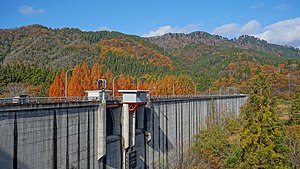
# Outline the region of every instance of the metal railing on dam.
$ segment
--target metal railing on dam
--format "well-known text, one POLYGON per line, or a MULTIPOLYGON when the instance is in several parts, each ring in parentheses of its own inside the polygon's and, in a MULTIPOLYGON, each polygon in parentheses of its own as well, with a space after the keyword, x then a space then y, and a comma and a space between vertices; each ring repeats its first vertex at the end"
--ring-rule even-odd
MULTIPOLYGON (((66 102, 70 103, 75 102, 97 102, 99 101, 99 97, 89 97, 86 96, 82 97, 22 97, 24 98, 19 97, 1 98, 0 99, 0 107, 1 105, 14 104, 32 104, 49 103, 66 102)), ((106 99, 108 100, 122 100, 122 97, 116 96, 118 97, 111 98, 106 99)))
MULTIPOLYGON (((83 97, 26 97, 22 98, 18 97, 0 98, 0 106, 6 105, 9 104, 32 104, 49 103, 66 102, 70 103, 75 102, 97 102, 100 100, 99 97, 91 97, 85 96, 83 97)), ((232 95, 183 95, 155 96, 151 96, 151 98, 150 99, 155 101, 162 100, 171 101, 175 100, 190 99, 206 99, 230 97, 242 97, 247 96, 244 94, 236 94, 232 95)), ((122 96, 115 96, 113 97, 108 97, 107 100, 122 100, 122 96)))
POLYGON ((220 95, 176 96, 172 97, 168 96, 152 97, 144 104, 140 104, 135 109, 129 110, 130 103, 125 103, 118 99, 110 100, 103 104, 96 100, 82 99, 69 100, 49 98, 41 98, 37 103, 32 97, 32 101, 21 103, 6 102, 0 105, 0 168, 47 168, 56 169, 77 168, 96 169, 104 167, 109 168, 172 168, 179 165, 184 158, 185 153, 192 144, 193 140, 193 135, 198 133, 205 124, 207 117, 211 116, 212 108, 220 116, 225 113, 231 112, 237 115, 240 111, 240 106, 246 102, 246 95, 220 95))

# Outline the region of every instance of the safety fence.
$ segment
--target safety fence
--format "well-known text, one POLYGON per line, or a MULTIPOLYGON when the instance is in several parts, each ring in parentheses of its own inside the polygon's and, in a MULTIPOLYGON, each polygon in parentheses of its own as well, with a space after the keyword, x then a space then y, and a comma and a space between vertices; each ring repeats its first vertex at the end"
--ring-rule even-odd
MULTIPOLYGON (((31 97, 25 96, 27 97, 21 97, 17 96, 17 97, 4 98, 0 98, 0 106, 2 105, 15 104, 36 104, 49 103, 70 102, 97 102, 101 101, 102 98, 98 97, 90 97, 86 96, 82 97, 31 97)), ((150 98, 152 101, 169 100, 192 99, 195 99, 200 98, 205 99, 205 98, 209 99, 213 98, 230 97, 235 97, 239 96, 243 97, 246 95, 242 94, 234 94, 232 95, 184 95, 156 96, 151 96, 151 98, 148 94, 148 99, 150 98)), ((106 97, 106 100, 118 100, 118 101, 122 100, 122 96, 115 96, 113 97, 106 97)))

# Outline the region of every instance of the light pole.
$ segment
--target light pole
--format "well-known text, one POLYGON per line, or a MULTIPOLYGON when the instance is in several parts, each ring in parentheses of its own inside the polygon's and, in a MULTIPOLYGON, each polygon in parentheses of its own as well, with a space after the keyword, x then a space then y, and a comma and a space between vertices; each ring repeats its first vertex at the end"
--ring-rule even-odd
POLYGON ((150 93, 154 91, 156 88, 156 86, 153 86, 152 90, 148 89, 150 90, 148 94, 147 95, 150 99, 150 93))
POLYGON ((113 88, 112 86, 113 90, 113 99, 114 97, 114 83, 116 78, 124 75, 118 75, 114 77, 113 80, 113 88))
POLYGON ((68 80, 67 75, 68 77, 68 72, 74 70, 74 68, 72 69, 68 69, 66 72, 65 85, 65 97, 69 96, 68 95, 68 91, 67 93, 68 89, 68 80))
POLYGON ((156 86, 153 86, 153 89, 149 91, 149 94, 155 90, 156 88, 156 86))
POLYGON ((138 89, 139 86, 138 85, 139 79, 143 78, 146 79, 146 78, 142 76, 143 77, 139 77, 137 80, 137 91, 138 89))

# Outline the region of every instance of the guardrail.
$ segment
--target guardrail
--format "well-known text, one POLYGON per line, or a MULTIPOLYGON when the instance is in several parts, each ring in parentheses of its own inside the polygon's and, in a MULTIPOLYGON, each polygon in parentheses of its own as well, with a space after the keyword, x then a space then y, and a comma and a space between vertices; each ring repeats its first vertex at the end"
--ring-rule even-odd
MULTIPOLYGON (((86 97, 27 97, 21 98, 17 97, 7 98, 0 98, 0 105, 13 104, 23 104, 38 103, 36 104, 43 103, 50 103, 69 102, 93 102, 99 101, 99 97, 90 97, 84 96, 86 97)), ((111 100, 109 97, 107 100, 111 100)))
POLYGON ((151 96, 151 100, 155 101, 166 100, 170 100, 187 99, 199 99, 197 98, 206 99, 217 98, 234 97, 245 97, 248 95, 244 94, 228 94, 220 95, 222 94, 218 94, 214 95, 176 95, 172 96, 174 95, 160 96, 151 96))
MULTIPOLYGON (((28 104, 33 103, 37 104, 42 103, 49 103, 70 102, 94 102, 99 101, 99 97, 91 97, 85 96, 83 97, 27 97, 21 98, 17 97, 5 98, 0 98, 0 107, 1 105, 14 104, 28 104)), ((235 94, 231 95, 179 95, 171 96, 173 95, 165 96, 151 96, 150 99, 154 101, 165 100, 166 100, 186 99, 191 98, 189 99, 201 98, 205 99, 205 98, 209 99, 210 98, 231 97, 242 96, 240 97, 247 96, 244 94, 235 94)), ((105 99, 107 100, 122 100, 122 96, 117 96, 113 97, 109 97, 105 99)), ((102 99, 101 97, 100 100, 102 99)))

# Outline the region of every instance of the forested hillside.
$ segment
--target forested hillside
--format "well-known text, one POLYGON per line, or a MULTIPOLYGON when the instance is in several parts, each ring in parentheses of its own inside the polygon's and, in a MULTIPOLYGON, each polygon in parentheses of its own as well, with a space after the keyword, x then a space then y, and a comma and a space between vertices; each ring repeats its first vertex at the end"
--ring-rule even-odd
MULTIPOLYGON (((155 37, 147 38, 115 32, 104 31, 88 32, 72 28, 54 29, 39 25, 31 25, 18 28, 0 30, 0 93, 3 97, 13 95, 8 93, 10 86, 19 86, 35 88, 34 93, 29 91, 29 95, 37 95, 44 96, 48 94, 50 85, 54 80, 56 73, 60 74, 62 69, 67 70, 86 63, 90 73, 94 64, 99 64, 103 73, 110 71, 112 77, 122 74, 129 78, 130 83, 135 83, 140 76, 142 81, 153 85, 167 77, 175 77, 169 83, 168 88, 161 92, 156 88, 158 94, 170 95, 181 76, 185 76, 192 82, 188 85, 196 89, 187 94, 212 91, 216 92, 225 91, 232 88, 240 92, 247 92, 248 82, 256 76, 256 70, 259 66, 274 78, 274 86, 281 96, 288 97, 295 90, 295 86, 300 85, 300 53, 299 49, 272 44, 254 37, 244 36, 231 40, 204 32, 195 32, 188 34, 176 33, 155 37)), ((70 71, 68 76, 70 81, 74 72, 70 71)))
MULTIPOLYGON (((284 69, 285 75, 294 74, 293 78, 300 78, 299 72, 298 72, 300 65, 300 53, 299 49, 272 44, 267 43, 267 42, 254 37, 244 35, 236 39, 229 40, 220 36, 210 34, 203 32, 195 32, 188 34, 179 34, 181 33, 173 34, 169 33, 161 36, 148 38, 148 40, 162 47, 167 54, 171 55, 176 62, 179 63, 178 67, 194 77, 196 82, 201 90, 207 89, 208 83, 212 86, 214 83, 222 77, 226 76, 226 71, 232 63, 239 65, 240 62, 254 63, 256 68, 259 66, 265 66, 278 67, 279 64, 284 64, 284 66, 278 69, 284 69)), ((246 64, 233 71, 237 74, 242 74, 242 69, 248 69, 249 65, 246 64)))
MULTIPOLYGON (((0 60, 2 64, 21 63, 35 65, 42 67, 58 68, 67 67, 71 67, 84 61, 88 62, 90 65, 100 58, 99 57, 102 49, 105 54, 109 49, 113 50, 117 48, 123 48, 124 52, 126 47, 129 50, 123 53, 117 53, 124 55, 133 54, 128 52, 131 51, 143 49, 138 53, 134 54, 143 57, 147 57, 147 52, 151 52, 150 56, 155 63, 154 56, 158 55, 162 58, 169 58, 164 56, 156 45, 150 43, 144 39, 136 36, 131 36, 116 32, 101 31, 97 32, 84 32, 78 29, 62 28, 64 29, 53 29, 38 25, 31 25, 14 29, 0 30, 0 60)), ((173 65, 169 60, 169 64, 173 65)))

